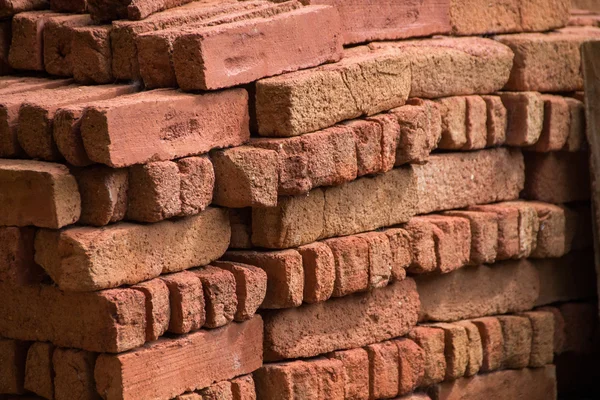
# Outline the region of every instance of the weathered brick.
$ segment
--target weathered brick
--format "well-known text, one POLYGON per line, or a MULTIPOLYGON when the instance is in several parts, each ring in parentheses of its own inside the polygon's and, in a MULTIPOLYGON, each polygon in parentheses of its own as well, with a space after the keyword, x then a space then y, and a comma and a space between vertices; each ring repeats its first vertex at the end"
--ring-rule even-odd
POLYGON ((470 321, 460 321, 455 324, 464 328, 466 332, 468 340, 467 349, 468 360, 465 372, 465 376, 473 376, 480 372, 483 361, 483 356, 482 339, 477 326, 470 321))
MULTIPOLYGON (((73 76, 72 45, 72 28, 91 25, 92 21, 89 15, 62 15, 49 18, 43 28, 43 67, 50 75, 65 76, 73 76)), ((76 3, 83 0, 74 0, 73 3, 76 3)))
POLYGON ((367 242, 368 248, 368 269, 369 275, 368 288, 373 289, 387 286, 392 274, 393 260, 393 255, 391 247, 391 243, 387 235, 383 232, 369 232, 357 236, 367 242))
POLYGON ((483 357, 480 372, 488 372, 496 370, 501 367, 505 357, 504 351, 504 338, 502 328, 502 326, 497 318, 491 317, 484 317, 470 321, 478 328, 481 339, 483 357))
POLYGON ((156 340, 166 332, 170 324, 171 312, 170 293, 167 284, 163 280, 156 278, 131 287, 139 291, 144 294, 146 310, 146 341, 148 342, 156 340))
POLYGON ((102 399, 96 390, 94 376, 94 370, 97 354, 80 350, 61 348, 56 348, 53 355, 54 385, 54 396, 55 400, 85 399, 96 400, 102 399))
POLYGON ((552 363, 554 358, 554 333, 555 329, 554 318, 551 312, 544 311, 532 311, 521 314, 521 315, 529 319, 531 326, 532 332, 531 351, 529 361, 529 367, 540 367, 552 363))
POLYGON ((43 48, 43 32, 45 24, 53 17, 58 17, 59 14, 47 11, 31 11, 29 12, 19 13, 12 18, 12 39, 8 59, 12 68, 24 70, 40 71, 44 71, 43 48))
POLYGON ((255 385, 254 380, 251 374, 249 374, 238 378, 231 380, 232 388, 233 400, 256 400, 256 396, 255 385))
POLYGON ((71 169, 76 179, 81 199, 81 215, 78 221, 82 224, 97 226, 105 226, 112 222, 117 222, 123 220, 126 214, 128 202, 129 176, 127 169, 115 169, 104 166, 97 165, 79 169, 71 169))
POLYGON ((544 307, 536 308, 535 311, 549 312, 552 316, 554 324, 554 333, 553 337, 554 349, 554 353, 558 355, 564 352, 566 339, 565 321, 561 312, 558 307, 546 306, 544 307))
POLYGON ((564 97, 552 95, 542 95, 541 97, 544 103, 544 117, 543 128, 539 140, 529 149, 542 152, 558 151, 565 147, 567 143, 570 134, 571 112, 570 108, 564 97))
POLYGON ((48 4, 48 0, 8 0, 3 3, 0 9, 0 18, 12 17, 14 15, 22 12, 47 8, 48 4))
POLYGON ((73 166, 82 167, 88 166, 94 163, 88 156, 86 152, 81 134, 81 118, 88 104, 78 104, 60 108, 55 112, 53 123, 53 131, 52 136, 57 148, 61 155, 73 166))
POLYGON ((547 203, 533 201, 526 203, 535 209, 537 213, 539 221, 539 228, 537 236, 537 245, 531 255, 534 258, 549 258, 560 257, 571 251, 571 241, 573 238, 573 231, 574 227, 571 226, 576 218, 573 211, 563 206, 559 206, 547 203))
POLYGON ((355 139, 357 162, 357 176, 363 176, 378 173, 383 170, 382 154, 383 132, 382 126, 374 121, 362 120, 355 120, 342 123, 352 128, 355 139))
POLYGON ((459 217, 432 215, 424 216, 415 218, 434 225, 437 229, 433 229, 433 237, 435 245, 436 263, 438 270, 443 273, 447 273, 466 265, 470 259, 471 235, 470 225, 469 221, 463 218, 459 217))
POLYGON ((445 335, 442 329, 421 326, 413 328, 407 336, 424 350, 425 359, 424 368, 424 375, 420 386, 429 386, 435 383, 442 382, 445 378, 447 365, 445 355, 445 335))
POLYGON ((469 339, 465 327, 457 324, 441 323, 431 325, 432 327, 439 328, 444 331, 444 339, 445 343, 444 348, 444 352, 446 360, 445 380, 450 380, 457 379, 465 376, 468 364, 469 364, 469 339))
POLYGON ((410 247, 411 261, 407 269, 408 272, 421 274, 435 271, 438 265, 436 253, 435 235, 434 231, 440 234, 442 234, 439 228, 423 219, 418 217, 411 219, 408 223, 403 225, 403 229, 408 233, 408 238, 410 247))
POLYGON ((111 32, 113 28, 111 25, 100 25, 98 26, 90 26, 74 27, 71 31, 72 38, 71 45, 71 60, 74 80, 80 83, 93 84, 107 84, 113 82, 115 79, 112 73, 111 32))
POLYGON ((25 392, 24 385, 27 355, 31 343, 16 340, 6 339, 0 339, 0 370, 3 374, 0 374, 0 390, 2 393, 21 394, 25 392))
POLYGON ((400 137, 396 153, 395 165, 402 165, 408 163, 424 163, 428 159, 431 152, 438 147, 440 139, 442 135, 442 118, 439 107, 433 101, 418 101, 413 99, 409 99, 409 104, 398 108, 392 109, 390 113, 397 118, 400 126, 400 137))
POLYGON ((2 227, 0 230, 0 282, 6 282, 16 286, 23 285, 37 284, 44 280, 46 275, 43 269, 34 262, 34 243, 35 229, 28 227, 24 228, 12 227, 2 227))
POLYGON ((215 174, 213 164, 207 156, 201 156, 199 157, 187 157, 176 161, 179 171, 181 184, 180 189, 181 215, 194 215, 206 209, 212 203, 215 183, 215 174))
POLYGON ((401 129, 397 118, 388 114, 381 114, 373 116, 367 118, 368 121, 377 123, 381 132, 381 168, 379 172, 387 172, 394 168, 396 161, 397 152, 401 135, 401 129))
POLYGON ((507 110, 499 96, 485 95, 487 96, 481 96, 486 103, 487 109, 487 139, 486 146, 491 147, 505 144, 507 127, 508 127, 507 110))
POLYGON ((342 362, 342 368, 344 380, 344 399, 368 400, 370 395, 369 355, 365 349, 358 348, 349 350, 337 351, 327 355, 328 358, 338 360, 342 362))
POLYGON ((487 103, 479 96, 466 96, 466 134, 467 140, 463 149, 466 150, 477 150, 485 148, 487 145, 488 136, 487 129, 487 103))
POLYGON ((535 92, 526 92, 522 93, 514 92, 506 92, 499 95, 507 111, 507 118, 508 124, 506 132, 506 144, 513 146, 527 146, 536 144, 540 138, 544 125, 544 101, 540 94, 535 92))
POLYGON ((447 150, 454 150, 463 148, 467 142, 467 112, 466 97, 460 96, 441 98, 437 101, 439 106, 442 118, 442 136, 438 146, 439 148, 447 150))
POLYGON ((367 290, 369 286, 369 245, 366 240, 358 236, 349 236, 330 239, 324 242, 331 250, 334 257, 335 264, 335 282, 332 297, 342 297, 350 294, 367 290))
POLYGON ((206 297, 203 291, 203 284, 198 276, 194 273, 190 271, 184 271, 182 272, 161 276, 161 280, 167 285, 169 292, 170 315, 169 322, 168 331, 173 333, 182 334, 198 330, 205 324, 207 316, 205 312, 206 297))
POLYGON ((463 218, 469 221, 471 233, 470 248, 470 254, 469 265, 490 264, 495 262, 498 248, 498 217, 495 213, 489 212, 463 211, 451 211, 443 214, 463 218))
POLYGON ((54 349, 52 344, 44 342, 36 342, 30 346, 27 354, 27 358, 25 366, 25 373, 24 388, 44 398, 49 399, 54 398, 54 381, 53 383, 54 374, 52 364, 52 360, 54 349))
POLYGON ((245 208, 243 209, 228 209, 229 218, 231 226, 231 236, 230 249, 252 249, 251 236, 251 219, 252 213, 251 208, 245 208))
POLYGON ((514 369, 526 368, 530 363, 530 358, 532 343, 532 330, 531 323, 528 318, 517 316, 498 316, 497 318, 500 323, 504 340, 504 359, 501 365, 505 368, 514 369))
POLYGON ((407 230, 400 228, 394 228, 383 231, 388 237, 392 254, 392 264, 391 279, 396 280, 403 280, 406 276, 406 269, 411 265, 413 256, 412 251, 409 232, 407 230))
POLYGON ((368 354, 369 360, 370 390, 370 396, 375 399, 382 398, 392 398, 398 394, 399 386, 399 354, 397 345, 392 340, 380 343, 374 344, 365 347, 368 354))
POLYGON ((233 394, 231 382, 227 381, 223 381, 214 384, 208 387, 197 392, 200 396, 202 400, 233 400, 233 394))
POLYGON ((585 108, 582 102, 576 99, 565 97, 564 99, 568 104, 570 113, 569 134, 564 150, 569 151, 576 151, 583 150, 587 144, 586 132, 585 134, 586 127, 585 108))
POLYGON ((425 372, 425 361, 426 355, 424 350, 418 344, 411 340, 406 338, 402 338, 394 341, 398 347, 399 361, 399 394, 402 395, 412 392, 421 385, 425 372))
POLYGON ((223 326, 232 321, 237 310, 236 281, 233 273, 213 266, 208 266, 193 271, 202 283, 206 308, 206 319, 205 326, 209 328, 215 328, 223 326))
POLYGON ((109 21, 120 19, 141 20, 154 13, 176 7, 191 2, 192 0, 122 0, 115 1, 106 0, 87 0, 87 9, 90 13, 92 17, 96 22, 109 21))
POLYGON ((304 294, 303 301, 309 303, 315 303, 329 299, 333 294, 336 275, 335 258, 333 252, 326 243, 318 242, 298 247, 297 251, 302 255, 304 274, 304 294))

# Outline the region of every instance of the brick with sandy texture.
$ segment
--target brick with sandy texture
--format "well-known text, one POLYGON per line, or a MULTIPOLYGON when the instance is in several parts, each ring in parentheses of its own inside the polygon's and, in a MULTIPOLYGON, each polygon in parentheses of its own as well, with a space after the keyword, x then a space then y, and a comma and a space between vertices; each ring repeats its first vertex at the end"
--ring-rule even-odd
POLYGON ((123 284, 135 284, 158 276, 162 273, 176 272, 190 268, 209 264, 223 255, 228 247, 231 234, 226 211, 222 209, 210 208, 199 214, 172 221, 164 221, 147 225, 120 223, 101 228, 83 227, 75 227, 60 231, 39 230, 36 237, 36 260, 63 290, 82 291, 90 291, 119 286, 123 284))
POLYGON ((544 103, 544 118, 542 131, 539 140, 531 147, 527 149, 542 152, 557 151, 563 149, 566 145, 570 134, 571 112, 569 105, 564 97, 552 95, 542 95, 542 99, 544 103))
POLYGON ((495 213, 489 212, 463 211, 450 211, 443 214, 463 218, 469 221, 471 233, 470 248, 470 255, 469 264, 474 265, 495 263, 497 253, 498 243, 498 217, 495 213))
POLYGON ((563 353, 566 347, 565 343, 566 341, 566 327, 564 318, 559 308, 552 306, 543 306, 545 307, 536 308, 535 311, 541 311, 551 313, 554 324, 554 333, 553 337, 554 347, 554 353, 558 355, 563 353))
POLYGON ((86 104, 76 104, 59 108, 54 115, 52 138, 61 156, 69 163, 74 166, 81 167, 89 166, 94 163, 88 156, 86 152, 81 134, 81 118, 86 107, 86 104))
POLYGON ((16 14, 27 11, 43 9, 47 8, 49 4, 47 0, 6 0, 2 5, 0 9, 0 17, 2 18, 11 17, 16 14))
POLYGON ((25 375, 24 388, 29 391, 48 399, 54 398, 54 381, 53 383, 54 374, 52 364, 52 360, 54 349, 52 344, 44 342, 36 342, 30 346, 27 354, 27 358, 25 366, 25 375))
POLYGON ((254 380, 252 375, 248 374, 238 378, 231 380, 232 388, 233 400, 256 400, 256 393, 254 380))
POLYGON ((357 160, 357 172, 358 176, 363 176, 377 173, 383 171, 383 158, 382 160, 383 151, 382 147, 383 141, 383 130, 381 125, 374 121, 356 119, 352 121, 344 122, 343 125, 349 126, 352 130, 354 135, 355 141, 357 160))
POLYGON ((159 278, 167 285, 169 292, 170 315, 168 331, 172 333, 183 334, 198 330, 205 324, 206 320, 205 306, 206 302, 203 290, 203 284, 198 276, 194 273, 190 271, 182 271, 182 272, 166 275, 159 278))
POLYGON ((45 24, 53 17, 58 17, 59 14, 48 11, 31 11, 17 14, 12 20, 12 39, 8 59, 12 68, 23 70, 44 71, 43 46, 43 32, 45 24))
POLYGON ((378 128, 381 132, 381 167, 379 172, 387 172, 394 168, 396 164, 397 155, 397 151, 399 147, 399 143, 401 136, 401 129, 397 118, 388 114, 381 114, 366 118, 369 122, 373 122, 377 124, 378 128))
POLYGON ((384 231, 388 237, 392 254, 392 264, 391 279, 396 280, 403 280, 406 276, 406 269, 411 265, 413 256, 412 253, 410 234, 407 230, 400 228, 392 228, 384 231))
POLYGON ((363 400, 368 400, 370 395, 370 389, 369 360, 369 355, 366 349, 360 348, 341 351, 337 351, 327 355, 328 358, 341 361, 344 380, 344 398, 348 399, 363 400))
POLYGON ((419 302, 414 281, 408 278, 403 281, 392 283, 386 287, 362 294, 335 299, 315 304, 306 304, 299 308, 282 310, 275 313, 265 314, 265 360, 271 361, 288 358, 309 357, 333 351, 359 347, 404 335, 416 324, 419 302), (374 316, 367 321, 364 317, 367 313, 374 316))
POLYGON ((485 95, 487 96, 481 96, 486 103, 487 109, 487 118, 486 122, 487 128, 487 140, 486 145, 489 147, 501 145, 505 144, 508 123, 507 114, 507 110, 499 96, 485 95))
POLYGON ((563 206, 534 201, 526 203, 535 209, 537 213, 539 221, 539 228, 537 236, 537 245, 531 255, 534 258, 548 258, 561 257, 570 251, 574 233, 574 229, 573 225, 577 217, 575 211, 563 206))
POLYGON ((410 259, 410 263, 407 268, 407 272, 421 274, 435 271, 438 265, 436 253, 436 245, 434 237, 436 231, 440 236, 442 233, 438 227, 421 218, 412 218, 409 222, 403 225, 403 229, 407 232, 408 238, 408 242, 411 255, 410 259))
POLYGON ((442 135, 442 118, 439 107, 432 101, 425 101, 418 99, 409 99, 407 105, 390 110, 390 114, 397 118, 400 126, 400 136, 396 153, 395 165, 400 165, 408 163, 424 163, 429 157, 430 153, 438 147, 440 139, 442 135))
POLYGON ((438 147, 445 150, 460 149, 466 145, 467 141, 467 111, 466 98, 462 96, 453 96, 444 98, 437 100, 442 118, 442 136, 440 141, 438 147))
POLYGON ((170 294, 169 287, 163 280, 156 278, 133 286, 130 288, 140 291, 145 296, 146 314, 146 341, 148 342, 156 340, 166 332, 170 324, 171 312, 170 294))
POLYGON ((19 227, 1 227, 0 232, 0 281, 10 283, 16 286, 23 285, 28 285, 40 283, 46 276, 42 268, 34 262, 34 246, 35 229, 31 227, 17 228, 19 227))
POLYGON ((368 246, 368 263, 369 281, 368 286, 370 290, 373 289, 387 286, 392 276, 393 258, 391 243, 387 234, 383 232, 370 232, 358 235, 358 237, 366 241, 368 246))
POLYGON ((94 370, 97 354, 81 350, 62 348, 56 348, 54 352, 52 361, 54 373, 54 398, 57 400, 82 399, 90 399, 97 400, 102 399, 96 390, 94 376, 94 370))
POLYGON ((582 102, 573 98, 565 97, 564 100, 568 103, 570 115, 569 134, 564 150, 569 151, 577 151, 585 149, 587 145, 587 140, 585 131, 586 129, 585 108, 582 102))
POLYGON ((332 295, 334 297, 342 297, 357 292, 366 291, 369 285, 369 245, 366 240, 358 236, 349 236, 330 239, 324 242, 331 250, 334 257, 335 275, 334 289, 332 295))
POLYGON ((369 360, 370 390, 370 394, 371 398, 392 398, 398 394, 399 386, 399 359, 398 348, 393 341, 388 341, 371 345, 365 347, 368 354, 369 360))
POLYGON ((31 343, 16 340, 6 339, 0 339, 0 369, 2 373, 0 376, 0 389, 2 393, 19 394, 24 393, 24 385, 27 355, 31 343))
POLYGON ((208 266, 203 268, 194 270, 193 271, 202 283, 206 308, 206 319, 205 326, 209 328, 215 328, 220 327, 232 321, 237 310, 236 281, 232 272, 216 267, 212 266, 208 266))
POLYGON ((412 392, 421 385, 425 372, 425 365, 426 355, 424 349, 414 342, 414 341, 407 338, 402 338, 394 341, 398 347, 399 363, 399 387, 398 391, 400 395, 406 394, 412 392))
POLYGON ((542 97, 539 93, 533 92, 503 92, 500 97, 507 111, 507 116, 508 124, 506 132, 506 144, 513 146, 527 146, 536 144, 540 138, 544 125, 544 102, 542 97))
POLYGON ((429 326, 442 329, 444 333, 444 342, 445 340, 444 350, 446 362, 445 380, 451 380, 461 378, 465 375, 469 361, 469 339, 465 327, 458 324, 438 323, 429 326))
POLYGON ((111 31, 113 29, 111 25, 95 25, 93 26, 84 26, 72 28, 71 33, 72 38, 71 45, 71 60, 74 80, 80 83, 93 84, 105 84, 114 82, 114 77, 112 73, 111 31))
POLYGON ((445 378, 447 365, 445 355, 445 335, 443 329, 419 326, 412 329, 408 334, 408 338, 412 340, 424 350, 425 357, 424 370, 424 375, 420 386, 429 386, 435 383, 442 382, 445 378))
POLYGON ((154 13, 183 5, 193 0, 120 0, 116 1, 106 0, 87 0, 87 11, 89 11, 93 19, 97 22, 110 21, 119 19, 142 20, 154 13))
POLYGON ((555 329, 554 318, 551 312, 545 311, 530 311, 520 314, 520 315, 529 319, 532 333, 531 348, 529 363, 529 367, 540 367, 552 363, 554 358, 554 333, 555 329))
POLYGON ((314 303, 327 300, 332 296, 334 290, 336 271, 336 267, 334 254, 329 246, 325 243, 320 242, 316 242, 298 248, 297 250, 302 256, 304 272, 304 294, 303 301, 309 303, 314 303))
POLYGON ((181 203, 181 215, 194 215, 206 209, 212 202, 215 183, 215 174, 212 162, 207 156, 202 156, 198 157, 187 157, 176 161, 179 171, 180 183, 180 190, 179 194, 181 203))
POLYGON ((69 13, 84 13, 87 9, 87 0, 50 0, 50 5, 51 9, 58 12, 69 13))
POLYGON ((92 25, 92 21, 89 15, 62 15, 56 17, 52 17, 45 23, 43 31, 43 64, 45 71, 52 75, 63 76, 73 76, 72 47, 72 29, 76 27, 92 25))
POLYGON ((477 326, 470 321, 459 321, 454 324, 464 328, 466 332, 468 340, 467 345, 467 352, 468 360, 465 372, 465 376, 474 376, 480 371, 483 361, 483 356, 482 339, 477 326))
POLYGON ((487 103, 479 96, 468 96, 465 98, 466 102, 466 136, 467 140, 462 150, 476 150, 485 148, 487 145, 488 136, 487 127, 487 103))
POLYGON ((498 316, 497 318, 501 325, 504 341, 504 359, 501 365, 505 368, 514 369, 529 367, 532 342, 532 329, 530 319, 519 316, 498 316))
POLYGON ((233 394, 231 382, 227 381, 222 381, 214 384, 197 392, 202 400, 233 400, 233 394))
POLYGON ((504 339, 502 326, 497 318, 491 317, 484 317, 470 321, 478 328, 481 339, 483 357, 480 372, 488 372, 496 370, 501 367, 505 356, 504 351, 504 339))

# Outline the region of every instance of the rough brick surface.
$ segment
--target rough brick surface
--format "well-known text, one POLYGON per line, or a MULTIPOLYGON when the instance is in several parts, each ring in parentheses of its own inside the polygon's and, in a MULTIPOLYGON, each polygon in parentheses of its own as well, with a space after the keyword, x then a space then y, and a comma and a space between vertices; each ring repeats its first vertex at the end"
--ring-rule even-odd
POLYGON ((425 372, 425 350, 412 340, 405 338, 394 341, 398 347, 399 363, 399 394, 401 395, 409 393, 413 391, 421 385, 425 372))
POLYGON ((141 20, 154 13, 179 6, 188 3, 193 0, 102 0, 87 0, 87 9, 93 17, 95 21, 99 22, 120 19, 141 20))
POLYGON ((213 384, 207 388, 201 390, 197 393, 201 396, 202 400, 233 400, 233 394, 231 382, 227 381, 224 381, 213 384))
POLYGON ((578 151, 586 148, 587 142, 585 133, 586 127, 586 123, 584 106, 582 102, 576 99, 567 97, 563 99, 568 103, 570 113, 569 134, 564 150, 569 151, 578 151))
POLYGON ((335 297, 342 297, 357 292, 366 291, 369 285, 369 244, 363 238, 356 236, 347 236, 349 237, 334 238, 324 242, 331 250, 334 257, 335 275, 335 281, 332 295, 335 297))
POLYGON ((53 381, 54 375, 52 364, 52 360, 54 349, 53 344, 42 342, 36 342, 30 346, 27 354, 27 358, 25 366, 25 378, 24 385, 25 389, 47 399, 54 399, 54 385, 53 381))
POLYGON ((543 95, 542 99, 544 102, 544 117, 543 128, 539 139, 535 145, 530 150, 543 152, 554 151, 558 151, 565 147, 571 132, 570 128, 571 120, 571 110, 565 98, 559 96, 549 95, 543 95))
POLYGON ((369 356, 366 350, 361 348, 334 352, 328 355, 328 358, 332 358, 341 361, 344 380, 344 399, 368 400, 370 394, 369 356))
POLYGON ((102 226, 107 225, 112 222, 116 222, 120 221, 125 217, 128 201, 129 178, 127 169, 114 169, 104 166, 89 166, 91 167, 72 170, 77 182, 81 198, 81 215, 78 222, 85 225, 102 226))
POLYGON ((206 155, 199 157, 187 157, 176 161, 179 171, 179 176, 181 183, 180 189, 181 215, 194 215, 206 209, 212 203, 215 183, 215 174, 212 162, 206 155))
POLYGON ((433 101, 422 101, 409 99, 409 104, 392 110, 389 112, 396 117, 400 126, 400 136, 396 153, 395 165, 400 165, 408 163, 423 163, 428 160, 430 152, 438 147, 442 132, 442 119, 439 107, 433 101))
POLYGON ((408 223, 402 226, 407 231, 411 254, 410 263, 407 269, 408 272, 421 274, 434 271, 437 267, 436 246, 434 236, 434 231, 442 235, 441 231, 434 225, 421 218, 412 218, 408 223))
POLYGON ((435 249, 437 269, 443 273, 447 273, 466 265, 470 259, 471 235, 470 225, 469 221, 461 217, 441 216, 423 216, 415 218, 431 224, 438 228, 433 231, 433 236, 435 245, 435 249))
POLYGON ((63 107, 56 111, 53 122, 53 131, 52 136, 57 148, 61 155, 73 166, 82 167, 90 165, 94 163, 88 156, 86 152, 80 130, 81 124, 81 118, 86 106, 85 104, 68 106, 63 107))
POLYGON ((486 103, 487 109, 487 118, 486 122, 487 128, 487 140, 486 144, 488 147, 502 145, 505 143, 508 123, 507 116, 507 110, 499 96, 491 96, 487 95, 482 97, 486 103))
POLYGON ((447 365, 445 355, 445 335, 442 329, 418 326, 411 330, 408 337, 423 349, 424 353, 424 372, 423 379, 421 383, 422 386, 429 386, 435 383, 442 382, 445 378, 447 365))
POLYGON ((241 323, 233 323, 219 329, 207 331, 203 330, 184 336, 168 339, 162 339, 137 350, 117 355, 102 354, 98 358, 95 370, 96 387, 101 396, 107 400, 137 397, 171 398, 188 390, 204 388, 215 382, 250 373, 262 365, 262 319, 256 315, 252 320, 241 323), (175 376, 171 373, 175 370, 179 371, 175 376), (226 347, 227 352, 221 351, 226 347))
POLYGON ((513 146, 527 146, 536 144, 540 138, 544 125, 544 102, 539 93, 533 92, 518 93, 514 92, 501 93, 501 99, 507 111, 507 116, 508 124, 506 132, 506 144, 513 146))
POLYGON ((419 301, 412 278, 391 284, 387 287, 363 294, 336 299, 321 303, 304 305, 296 309, 283 310, 265 315, 265 359, 270 361, 286 358, 309 357, 335 350, 353 348, 403 335, 407 333, 417 320, 419 301))
POLYGON ((199 277, 194 273, 190 271, 185 271, 166 275, 159 278, 167 285, 169 292, 170 315, 169 322, 168 331, 173 333, 182 334, 198 330, 205 324, 206 320, 205 308, 206 300, 203 290, 203 285, 199 277))
MULTIPOLYGON (((45 23, 43 31, 43 67, 50 75, 65 76, 73 76, 72 43, 72 28, 91 25, 92 21, 89 15, 62 15, 58 17, 52 17, 45 23)), ((71 3, 76 3, 83 0, 75 0, 71 3)))
POLYGON ((205 326, 209 328, 215 328, 220 327, 232 321, 237 310, 236 281, 233 273, 213 266, 208 266, 194 271, 197 277, 201 280, 204 293, 204 297, 206 305, 206 321, 205 326))
POLYGON ((458 324, 438 323, 431 326, 438 328, 441 328, 444 332, 444 342, 445 340, 444 350, 446 361, 445 379, 450 380, 457 379, 465 376, 468 364, 469 364, 469 338, 465 327, 458 324))
POLYGON ((497 318, 500 323, 504 340, 504 359, 501 366, 510 369, 519 369, 529 366, 532 343, 532 329, 530 319, 518 316, 499 316, 497 318))
POLYGON ((304 270, 304 301, 308 303, 315 303, 329 299, 333 294, 336 276, 335 259, 334 255, 331 249, 326 243, 316 242, 297 248, 302 257, 304 270))
POLYGON ((153 279, 131 287, 139 291, 144 294, 146 309, 146 341, 148 342, 156 340, 166 332, 170 324, 171 312, 170 294, 168 285, 161 279, 153 279))
POLYGON ((16 340, 4 339, 0 339, 0 348, 1 352, 0 361, 0 369, 2 372, 0 379, 0 389, 3 393, 16 394, 24 393, 24 385, 26 365, 26 360, 28 355, 29 343, 16 340))
POLYGON ((467 122, 466 97, 457 96, 439 99, 438 103, 442 118, 442 136, 440 141, 438 147, 445 150, 454 150, 459 149, 465 146, 467 142, 467 122))
POLYGON ((505 356, 503 331, 502 326, 497 318, 491 317, 484 317, 470 321, 478 328, 481 339, 482 351, 483 357, 481 367, 481 372, 489 372, 499 369, 502 365, 505 356))
POLYGON ((410 236, 407 230, 399 228, 394 228, 385 230, 385 233, 388 237, 392 254, 392 264, 391 279, 396 280, 403 280, 406 276, 406 269, 411 265, 413 256, 411 247, 410 236))
POLYGON ((101 25, 99 26, 88 26, 76 27, 71 30, 72 39, 71 44, 71 59, 74 79, 80 83, 93 84, 105 84, 113 82, 114 78, 111 69, 112 60, 111 45, 111 37, 112 25, 101 25))
POLYGON ((444 214, 463 218, 469 221, 471 233, 470 248, 470 256, 469 265, 489 264, 495 262, 497 253, 498 243, 498 217, 495 213, 487 212, 459 211, 451 211, 444 214))
POLYGON ((214 266, 228 271, 233 274, 236 284, 237 309, 233 318, 237 321, 242 321, 250 319, 256 312, 265 299, 267 287, 267 275, 265 271, 260 268, 250 265, 223 261, 213 262, 214 266))
POLYGON ((470 321, 460 321, 455 324, 463 327, 466 332, 468 340, 467 349, 468 360, 465 372, 465 376, 474 376, 480 371, 483 361, 483 354, 482 339, 477 326, 470 321))
POLYGON ((74 399, 81 400, 86 399, 97 400, 102 399, 96 390, 94 376, 94 370, 97 354, 81 350, 56 348, 53 355, 54 385, 54 395, 55 400, 67 400, 74 399))
POLYGON ((2 5, 0 12, 0 17, 3 18, 10 17, 18 13, 29 11, 33 10, 44 9, 48 7, 48 0, 6 0, 2 5))
POLYGON ((231 380, 232 388, 233 400, 256 400, 256 396, 255 383, 253 378, 251 374, 231 380))
POLYGON ((59 16, 59 14, 46 11, 32 11, 18 14, 12 19, 12 39, 8 59, 11 66, 16 69, 39 71, 44 71, 43 48, 43 35, 44 25, 53 17, 59 16))
POLYGON ((42 268, 34 262, 33 256, 34 254, 34 245, 35 228, 2 227, 0 230, 0 262, 0 282, 6 282, 17 286, 22 285, 27 285, 40 283, 46 275, 42 268))
POLYGON ((156 277, 162 273, 175 272, 190 268, 207 264, 219 258, 229 246, 230 231, 225 210, 211 208, 198 215, 172 221, 164 221, 155 224, 143 225, 125 223, 117 224, 102 228, 76 227, 61 231, 39 230, 36 237, 36 260, 63 290, 86 291, 119 286, 126 283, 133 284, 156 277))
POLYGON ((399 359, 398 348, 393 341, 388 341, 371 345, 365 347, 369 357, 370 392, 371 398, 392 398, 398 394, 399 386, 399 359))
POLYGON ((552 363, 554 356, 554 335, 555 329, 554 318, 551 312, 545 311, 530 311, 522 314, 522 316, 528 318, 531 324, 532 334, 531 349, 529 361, 529 367, 540 367, 552 363))

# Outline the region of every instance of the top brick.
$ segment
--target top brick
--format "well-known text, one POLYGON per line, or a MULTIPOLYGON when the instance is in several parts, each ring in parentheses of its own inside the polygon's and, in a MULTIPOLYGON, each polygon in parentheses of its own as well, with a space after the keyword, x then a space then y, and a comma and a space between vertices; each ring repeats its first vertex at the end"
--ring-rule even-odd
MULTIPOLYGON (((92 17, 97 22, 106 22, 118 19, 141 20, 154 13, 179 6, 188 3, 194 0, 87 0, 87 6, 88 10, 92 17)), ((212 0, 202 0, 208 2, 212 0)))
POLYGON ((49 4, 48 0, 3 0, 0 4, 0 18, 10 17, 16 14, 21 12, 37 10, 44 9, 48 8, 49 4))

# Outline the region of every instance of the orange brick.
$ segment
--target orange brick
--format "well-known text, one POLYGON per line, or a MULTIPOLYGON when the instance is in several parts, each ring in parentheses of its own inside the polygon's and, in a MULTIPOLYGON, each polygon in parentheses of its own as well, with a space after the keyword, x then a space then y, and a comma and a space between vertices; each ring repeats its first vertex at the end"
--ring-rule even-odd
POLYGON ((370 397, 375 399, 382 398, 392 398, 398 394, 399 386, 399 355, 397 345, 392 341, 389 341, 371 345, 365 347, 369 357, 370 393, 370 397))
POLYGON ((423 380, 421 382, 421 386, 429 386, 435 383, 442 382, 445 378, 447 365, 445 355, 445 335, 442 329, 427 327, 423 327, 419 326, 414 328, 409 332, 408 337, 412 340, 424 350, 425 359, 423 380))
POLYGON ((370 382, 369 367, 369 356, 366 350, 361 348, 334 352, 326 356, 342 362, 342 368, 344 376, 344 398, 348 399, 365 400, 369 399, 370 382))

